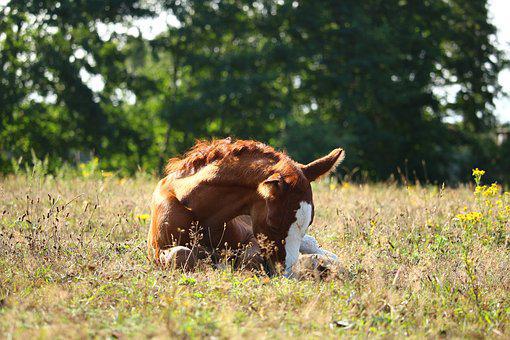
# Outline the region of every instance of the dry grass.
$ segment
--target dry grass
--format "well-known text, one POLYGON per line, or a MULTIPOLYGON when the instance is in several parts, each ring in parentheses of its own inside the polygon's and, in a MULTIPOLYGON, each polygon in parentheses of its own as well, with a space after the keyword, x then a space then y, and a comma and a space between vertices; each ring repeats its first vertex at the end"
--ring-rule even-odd
POLYGON ((56 179, 32 175, 11 176, 0 181, 0 317, 0 337, 109 337, 130 336, 250 338, 385 336, 510 337, 510 227, 505 210, 510 203, 508 195, 475 198, 470 188, 402 187, 391 185, 354 185, 332 188, 323 183, 315 188, 316 218, 310 231, 324 247, 338 254, 345 271, 338 279, 323 281, 257 277, 250 273, 204 268, 193 273, 171 272, 155 268, 146 261, 145 245, 149 196, 157 180, 142 176, 134 179, 100 178, 56 179), (483 213, 472 220, 454 217, 465 209, 483 213))

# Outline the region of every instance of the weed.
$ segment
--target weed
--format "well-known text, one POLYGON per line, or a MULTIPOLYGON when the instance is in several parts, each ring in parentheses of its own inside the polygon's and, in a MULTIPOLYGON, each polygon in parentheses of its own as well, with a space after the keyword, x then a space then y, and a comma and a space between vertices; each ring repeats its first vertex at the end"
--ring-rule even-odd
MULTIPOLYGON (((113 337, 130 336, 247 338, 322 337, 440 337, 509 336, 510 304, 510 195, 497 184, 483 184, 483 170, 474 171, 475 186, 452 189, 447 187, 385 184, 360 185, 352 183, 340 185, 334 182, 314 184, 315 217, 310 232, 323 247, 337 254, 346 272, 331 281, 285 279, 279 275, 271 278, 244 270, 234 271, 228 261, 235 256, 230 252, 217 253, 225 269, 215 269, 209 264, 203 264, 193 273, 158 268, 147 260, 146 249, 149 203, 156 179, 142 172, 133 178, 122 178, 99 171, 99 163, 93 160, 77 170, 64 168, 54 176, 48 175, 43 160, 37 160, 34 167, 0 180, 0 337, 113 337)), ((270 255, 274 245, 261 239, 264 251, 270 255)), ((196 236, 190 247, 194 249, 200 238, 196 236)))

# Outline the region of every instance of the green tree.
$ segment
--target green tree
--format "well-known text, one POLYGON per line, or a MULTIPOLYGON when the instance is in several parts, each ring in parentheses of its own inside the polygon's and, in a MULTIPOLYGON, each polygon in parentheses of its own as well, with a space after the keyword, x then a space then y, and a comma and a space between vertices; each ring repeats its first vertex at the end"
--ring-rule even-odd
POLYGON ((151 14, 147 9, 141 9, 139 1, 103 1, 99 2, 63 1, 20 1, 12 0, 1 10, 0 31, 0 69, 2 73, 0 84, 0 147, 2 167, 8 166, 7 159, 11 157, 29 156, 32 148, 38 155, 50 154, 53 158, 69 159, 79 152, 93 152, 101 156, 110 156, 119 152, 126 153, 125 143, 120 140, 136 133, 124 120, 123 112, 115 107, 115 97, 118 90, 128 86, 132 79, 124 70, 124 55, 119 47, 124 37, 115 35, 105 42, 98 33, 98 23, 106 24, 125 21, 128 16, 133 17, 151 14), (84 76, 100 76, 105 85, 101 91, 95 91, 84 84, 84 76))
POLYGON ((500 152, 491 135, 496 124, 492 102, 501 89, 496 76, 507 63, 494 43, 495 28, 487 18, 487 2, 478 0, 418 1, 411 0, 325 1, 228 0, 186 1, 168 0, 156 3, 119 0, 104 2, 12 1, 3 9, 0 27, 1 69, 0 88, 1 109, 0 151, 4 169, 10 158, 28 155, 33 148, 38 154, 52 154, 54 159, 70 159, 73 153, 93 152, 102 157, 102 165, 132 171, 139 165, 149 169, 161 169, 167 157, 184 150, 198 138, 233 136, 262 140, 283 148, 300 161, 307 161, 338 145, 344 146, 349 154, 345 166, 371 179, 385 179, 398 172, 410 178, 453 181, 461 179, 468 167, 490 165, 500 152), (152 15, 162 10, 172 13, 178 22, 151 41, 140 36, 114 33, 106 38, 98 33, 99 24, 118 23, 128 27, 134 18, 152 15), (86 75, 101 75, 105 89, 90 89, 83 80, 86 75), (443 98, 440 89, 456 90, 454 99, 443 98), (462 116, 462 123, 447 124, 445 118, 462 116))

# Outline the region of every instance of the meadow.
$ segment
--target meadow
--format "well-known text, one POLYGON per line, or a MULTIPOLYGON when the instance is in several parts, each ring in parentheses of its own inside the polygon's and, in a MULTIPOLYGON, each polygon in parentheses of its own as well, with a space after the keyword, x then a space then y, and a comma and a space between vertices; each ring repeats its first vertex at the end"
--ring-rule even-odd
POLYGON ((76 170, 47 175, 37 167, 0 179, 0 338, 162 337, 183 338, 213 337, 218 338, 261 338, 405 337, 510 337, 510 196, 497 185, 483 184, 483 171, 474 171, 475 183, 455 188, 431 185, 385 183, 379 184, 359 184, 324 180, 314 186, 316 213, 310 232, 322 246, 338 255, 343 269, 337 276, 324 280, 299 280, 259 275, 246 271, 219 270, 205 264, 193 272, 157 269, 146 259, 146 237, 149 220, 149 199, 158 179, 142 173, 132 178, 120 178, 111 173, 101 173, 93 163, 76 170))

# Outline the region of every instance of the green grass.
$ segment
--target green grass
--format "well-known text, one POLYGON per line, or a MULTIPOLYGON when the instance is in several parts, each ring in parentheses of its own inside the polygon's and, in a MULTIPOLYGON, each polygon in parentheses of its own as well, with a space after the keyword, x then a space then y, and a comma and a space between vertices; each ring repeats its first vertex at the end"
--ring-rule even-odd
POLYGON ((160 270, 146 260, 146 235, 149 221, 139 216, 149 212, 149 199, 157 180, 143 175, 133 179, 103 178, 98 177, 57 179, 45 176, 19 174, 0 180, 0 336, 19 338, 33 336, 45 338, 112 337, 131 336, 249 338, 370 337, 437 337, 510 336, 510 228, 509 223, 510 199, 508 194, 473 195, 473 188, 401 187, 390 184, 333 187, 322 183, 315 187, 316 216, 310 232, 325 248, 338 254, 343 270, 337 277, 324 281, 258 277, 251 273, 212 269, 205 264, 193 273, 160 270), (464 212, 481 212, 481 217, 465 217, 464 212))

